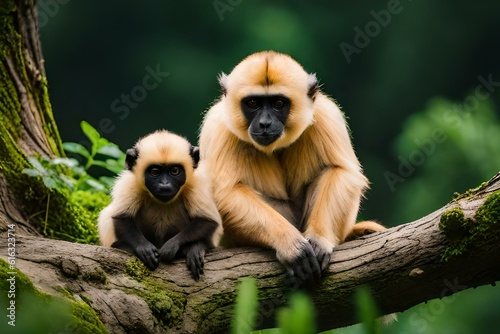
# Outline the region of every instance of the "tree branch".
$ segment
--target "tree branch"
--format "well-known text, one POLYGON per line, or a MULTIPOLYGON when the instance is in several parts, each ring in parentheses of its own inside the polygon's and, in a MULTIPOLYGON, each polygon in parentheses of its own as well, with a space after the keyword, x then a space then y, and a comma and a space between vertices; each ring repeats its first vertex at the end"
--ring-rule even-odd
MULTIPOLYGON (((229 326, 238 278, 249 276, 257 278, 260 303, 258 327, 270 326, 276 310, 285 300, 289 287, 282 267, 276 260, 272 252, 249 248, 218 249, 209 253, 206 258, 205 274, 199 282, 192 280, 183 260, 161 265, 157 270, 144 276, 133 265, 130 254, 114 249, 29 236, 18 237, 16 247, 17 257, 16 266, 31 278, 34 284, 48 293, 61 295, 61 290, 69 292, 78 299, 83 299, 95 310, 106 327, 113 333, 138 332, 159 333, 217 333, 229 326)), ((499 207, 493 208, 491 227, 483 237, 468 246, 464 254, 442 261, 442 255, 450 245, 450 239, 439 228, 440 217, 450 209, 460 207, 466 218, 474 218, 487 197, 500 195, 500 172, 479 189, 412 223, 402 225, 338 246, 334 251, 328 272, 318 287, 311 292, 316 308, 321 329, 340 327, 355 323, 352 295, 358 286, 367 285, 372 290, 373 296, 383 313, 398 312, 430 299, 443 297, 465 289, 495 282, 500 279, 500 245, 498 241, 499 207)), ((6 259, 6 243, 1 243, 1 256, 6 259)))

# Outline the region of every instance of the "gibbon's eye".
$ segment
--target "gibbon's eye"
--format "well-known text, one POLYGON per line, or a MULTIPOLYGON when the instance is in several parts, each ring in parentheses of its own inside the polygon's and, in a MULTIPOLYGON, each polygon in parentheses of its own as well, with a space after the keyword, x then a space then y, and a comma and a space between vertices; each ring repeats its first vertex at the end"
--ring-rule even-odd
POLYGON ((255 100, 253 99, 251 99, 246 101, 247 106, 252 109, 257 109, 259 107, 259 103, 255 100))
POLYGON ((155 167, 156 168, 152 168, 149 173, 150 173, 150 175, 154 177, 158 177, 161 173, 161 170, 160 169, 155 167))
POLYGON ((278 99, 274 100, 272 104, 272 108, 276 110, 282 110, 284 108, 285 104, 285 102, 281 99, 278 99))
POLYGON ((170 175, 175 176, 179 175, 181 172, 181 168, 176 166, 175 166, 171 168, 170 167, 169 173, 170 175))

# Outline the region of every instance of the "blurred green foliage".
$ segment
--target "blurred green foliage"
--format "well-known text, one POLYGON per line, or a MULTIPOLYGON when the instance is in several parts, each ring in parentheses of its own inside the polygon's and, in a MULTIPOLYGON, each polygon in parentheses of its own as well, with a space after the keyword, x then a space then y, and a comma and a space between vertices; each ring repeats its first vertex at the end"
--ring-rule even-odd
POLYGON ((38 290, 26 275, 0 258, 0 306, 2 310, 6 310, 5 315, 0 323, 0 332, 12 334, 16 333, 23 334, 72 333, 107 333, 106 329, 93 309, 84 302, 75 300, 73 296, 61 289, 59 292, 70 299, 57 296, 52 296, 38 290))
POLYGON ((237 288, 237 298, 236 296, 234 311, 231 324, 231 334, 245 334, 249 333, 253 330, 257 316, 258 302, 257 298, 258 294, 257 287, 254 279, 249 277, 242 279, 237 288))
POLYGON ((398 195, 395 199, 395 205, 391 208, 391 212, 393 220, 408 221, 415 220, 423 215, 426 209, 430 211, 438 208, 451 200, 451 196, 454 190, 458 192, 477 186, 488 179, 500 170, 500 120, 490 100, 479 101, 474 109, 466 109, 460 104, 441 98, 435 98, 430 100, 424 111, 411 115, 404 124, 402 133, 395 140, 394 149, 399 161, 406 161, 410 167, 411 174, 393 186, 398 195))
POLYGON ((381 333, 380 326, 376 319, 380 316, 378 311, 369 289, 365 286, 362 286, 357 289, 355 297, 358 311, 358 320, 362 325, 366 334, 377 334, 381 333))
MULTIPOLYGON (((63 141, 80 143, 90 149, 91 144, 78 130, 80 121, 85 118, 105 137, 125 150, 141 136, 159 128, 166 128, 186 136, 195 143, 203 112, 219 94, 216 77, 221 71, 229 72, 243 58, 253 52, 270 49, 290 54, 310 72, 316 72, 324 85, 323 90, 337 100, 348 117, 356 151, 372 184, 363 205, 362 218, 378 218, 389 227, 423 216, 450 200, 454 192, 462 192, 486 180, 499 170, 500 45, 498 38, 500 31, 500 1, 486 0, 479 3, 471 1, 359 1, 355 3, 325 1, 233 1, 223 0, 200 2, 100 2, 39 0, 39 10, 41 35, 52 105, 63 141), (411 171, 398 172, 403 160, 410 161, 410 157, 417 162, 411 171), (347 44, 358 50, 347 56, 340 46, 347 44), (387 172, 402 179, 387 180, 387 172), (418 160, 418 151, 423 152, 423 161, 418 160)), ((426 305, 420 305, 405 312, 396 328, 401 332, 431 333, 441 329, 481 332, 486 326, 499 327, 500 321, 489 315, 500 308, 498 288, 485 287, 471 291, 464 291, 441 311, 427 318, 419 314, 426 305), (452 315, 461 317, 452 321, 452 315)))

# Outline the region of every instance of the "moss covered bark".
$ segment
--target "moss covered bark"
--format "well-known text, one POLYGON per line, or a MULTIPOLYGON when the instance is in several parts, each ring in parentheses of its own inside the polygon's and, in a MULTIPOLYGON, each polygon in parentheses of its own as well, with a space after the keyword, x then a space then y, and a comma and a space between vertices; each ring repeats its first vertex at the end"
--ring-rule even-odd
POLYGON ((0 322, 0 332, 5 333, 13 333, 14 328, 16 333, 30 333, 39 332, 54 333, 61 332, 84 333, 108 333, 108 332, 93 309, 83 300, 77 300, 69 293, 63 293, 64 297, 55 297, 42 292, 36 288, 28 277, 19 270, 14 268, 0 258, 0 291, 8 292, 7 295, 0 298, 0 305, 3 310, 11 308, 9 314, 14 316, 8 319, 15 322, 10 323, 5 321, 0 322))
POLYGON ((489 195, 481 206, 478 208, 473 217, 466 217, 462 209, 458 206, 452 208, 442 213, 440 220, 439 227, 447 237, 448 245, 442 254, 441 259, 447 261, 454 257, 458 256, 483 246, 484 242, 490 243, 499 240, 500 224, 500 191, 496 191, 489 195))
POLYGON ((65 155, 50 104, 38 32, 35 1, 13 1, 2 0, 0 4, 0 76, 0 190, 2 205, 0 209, 0 229, 11 223, 17 223, 26 227, 18 232, 38 233, 67 240, 91 243, 97 243, 97 233, 95 223, 95 214, 79 204, 78 197, 62 189, 48 189, 40 178, 34 178, 22 173, 25 168, 31 167, 27 157, 33 155, 52 157, 65 155))

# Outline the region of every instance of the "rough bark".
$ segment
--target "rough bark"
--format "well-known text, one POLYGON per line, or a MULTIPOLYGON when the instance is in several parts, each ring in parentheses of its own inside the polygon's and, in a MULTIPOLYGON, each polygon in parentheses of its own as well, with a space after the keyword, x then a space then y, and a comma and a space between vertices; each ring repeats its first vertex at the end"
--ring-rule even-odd
MULTIPOLYGON (((16 266, 31 278, 35 285, 49 293, 58 294, 61 290, 69 292, 78 299, 83 299, 95 310, 106 327, 113 333, 139 332, 144 333, 219 333, 229 326, 238 278, 250 276, 256 278, 259 289, 260 310, 257 325, 261 327, 270 326, 276 310, 285 300, 289 287, 283 269, 270 251, 247 248, 214 250, 207 255, 205 273, 198 283, 191 279, 183 261, 161 265, 157 270, 139 279, 133 277, 137 272, 130 270, 131 256, 119 250, 29 236, 18 237, 16 247, 17 257, 16 266)), ((398 312, 425 301, 446 296, 467 288, 490 284, 500 279, 500 245, 498 241, 499 207, 491 208, 493 220, 487 233, 467 249, 464 254, 443 260, 442 256, 451 242, 439 227, 440 217, 453 208, 461 208, 466 218, 477 217, 478 208, 484 208, 485 199, 492 194, 499 196, 500 172, 479 189, 414 222, 402 225, 340 245, 334 251, 328 272, 317 287, 311 291, 321 329, 334 328, 355 323, 354 313, 355 307, 351 301, 355 288, 366 284, 371 290, 374 298, 383 313, 398 312)), ((6 247, 3 242, 0 252, 5 259, 6 247)))
MULTIPOLYGON (((0 176, 0 228, 5 229, 7 223, 17 223, 19 233, 38 234, 37 229, 28 223, 30 216, 36 213, 39 208, 25 202, 27 187, 32 181, 28 175, 22 175, 22 169, 29 167, 27 156, 37 154, 49 157, 64 155, 48 97, 47 86, 38 29, 36 1, 20 0, 18 1, 2 1, 0 9, 0 24, 2 33, 0 39, 0 80, 1 84, 0 97, 0 168, 2 172, 0 176)), ((46 196, 50 190, 45 189, 46 196)))
POLYGON ((95 224, 87 218, 93 215, 80 203, 73 199, 70 192, 57 188, 50 189, 45 186, 41 177, 32 177, 23 173, 23 169, 32 167, 27 157, 33 156, 48 158, 64 156, 61 141, 53 115, 48 96, 47 82, 39 37, 36 0, 6 0, 0 2, 0 103, 0 231, 6 231, 9 224, 16 224, 16 234, 56 236, 70 240, 84 240, 91 242, 97 239, 95 224), (78 234, 73 231, 83 232, 78 234))

